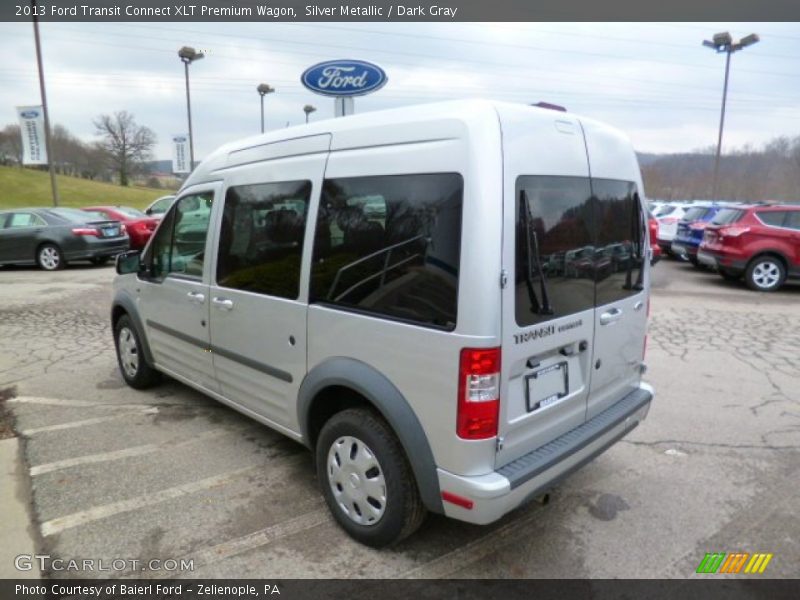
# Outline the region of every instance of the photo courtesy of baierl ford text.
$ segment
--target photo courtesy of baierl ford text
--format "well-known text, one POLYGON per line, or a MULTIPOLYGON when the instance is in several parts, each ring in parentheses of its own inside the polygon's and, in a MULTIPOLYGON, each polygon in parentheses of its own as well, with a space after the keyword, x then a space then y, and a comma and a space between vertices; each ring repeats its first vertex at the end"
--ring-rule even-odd
POLYGON ((402 598, 624 598, 795 599, 800 568, 800 356, 800 7, 782 2, 536 1, 235 0, 168 3, 158 0, 16 0, 0 5, 0 516, 0 598, 129 600, 402 598))

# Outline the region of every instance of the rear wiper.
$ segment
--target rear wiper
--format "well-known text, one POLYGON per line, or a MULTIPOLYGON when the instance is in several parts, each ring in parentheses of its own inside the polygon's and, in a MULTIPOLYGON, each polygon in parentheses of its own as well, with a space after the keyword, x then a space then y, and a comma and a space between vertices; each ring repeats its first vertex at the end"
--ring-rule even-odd
POLYGON ((528 196, 525 190, 521 190, 520 197, 520 207, 521 215, 525 228, 526 258, 527 266, 525 276, 532 311, 538 314, 549 315, 554 313, 550 303, 545 278, 540 259, 537 233, 533 228, 528 196), (540 289, 542 300, 540 304, 533 287, 533 268, 535 268, 540 282, 540 289))

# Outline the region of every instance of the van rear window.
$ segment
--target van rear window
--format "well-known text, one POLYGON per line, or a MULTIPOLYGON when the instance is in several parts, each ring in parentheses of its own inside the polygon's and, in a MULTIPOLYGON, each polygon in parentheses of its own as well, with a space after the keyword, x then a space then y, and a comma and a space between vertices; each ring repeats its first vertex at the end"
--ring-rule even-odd
POLYGON ((523 327, 576 313, 615 301, 637 293, 642 290, 645 249, 645 220, 635 183, 617 180, 543 176, 520 176, 516 184, 517 208, 515 279, 515 313, 517 325, 523 327))
POLYGON ((427 326, 451 330, 456 326, 460 257, 463 180, 459 174, 445 173, 329 179, 324 182, 315 233, 311 275, 310 301, 427 326))

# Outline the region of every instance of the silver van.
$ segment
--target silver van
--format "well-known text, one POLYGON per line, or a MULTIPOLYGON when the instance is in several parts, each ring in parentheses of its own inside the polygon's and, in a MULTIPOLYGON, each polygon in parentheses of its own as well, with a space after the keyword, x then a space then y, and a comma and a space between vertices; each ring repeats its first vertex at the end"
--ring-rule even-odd
POLYGON ((337 522, 354 538, 373 547, 393 544, 416 530, 428 511, 476 524, 488 524, 539 495, 618 441, 646 417, 654 391, 642 381, 649 302, 649 248, 640 171, 630 142, 615 129, 567 113, 530 106, 465 100, 368 113, 273 132, 222 147, 203 162, 188 179, 142 254, 129 253, 119 259, 111 317, 121 372, 128 385, 141 390, 155 383, 162 372, 307 445, 314 453, 322 492, 337 522))

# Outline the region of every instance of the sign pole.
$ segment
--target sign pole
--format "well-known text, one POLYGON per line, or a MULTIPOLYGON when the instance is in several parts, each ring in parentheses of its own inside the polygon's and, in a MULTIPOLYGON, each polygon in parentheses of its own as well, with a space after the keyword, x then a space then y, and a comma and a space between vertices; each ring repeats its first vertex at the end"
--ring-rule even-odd
POLYGON ((32 0, 33 16, 33 22, 39 81, 41 98, 44 116, 45 136, 45 147, 47 155, 49 172, 51 184, 53 205, 59 207, 59 196, 54 167, 54 159, 51 149, 51 133, 45 85, 39 32, 37 10, 37 0, 32 0))

